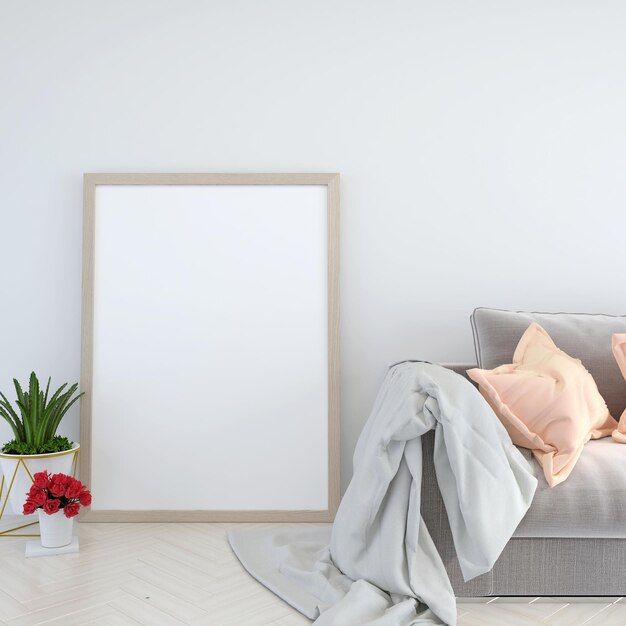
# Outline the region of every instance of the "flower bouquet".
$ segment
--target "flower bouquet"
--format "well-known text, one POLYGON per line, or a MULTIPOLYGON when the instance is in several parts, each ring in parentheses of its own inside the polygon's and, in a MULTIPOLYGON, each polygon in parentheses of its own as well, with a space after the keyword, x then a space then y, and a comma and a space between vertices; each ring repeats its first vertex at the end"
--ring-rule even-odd
POLYGON ((40 525, 41 543, 43 547, 59 547, 67 545, 72 542, 73 517, 79 513, 81 506, 90 506, 92 499, 90 491, 78 480, 68 475, 60 473, 51 475, 46 471, 34 473, 32 486, 27 494, 27 498, 23 508, 23 515, 29 515, 38 512, 40 525))

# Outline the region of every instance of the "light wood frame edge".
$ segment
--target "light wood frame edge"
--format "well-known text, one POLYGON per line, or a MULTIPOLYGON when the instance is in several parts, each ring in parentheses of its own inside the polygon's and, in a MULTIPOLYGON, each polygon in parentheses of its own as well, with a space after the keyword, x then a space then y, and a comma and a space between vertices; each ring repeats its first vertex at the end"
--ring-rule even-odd
POLYGON ((105 523, 109 522, 122 523, 173 523, 177 522, 220 523, 230 522, 239 523, 255 522, 262 523, 317 523, 332 522, 333 518, 329 514, 329 510, 303 510, 299 511, 277 510, 237 510, 233 511, 223 510, 107 510, 97 511, 85 510, 79 517, 80 522, 95 523, 105 523))
POLYGON ((340 378, 339 331, 339 173, 210 173, 171 173, 167 174, 147 173, 85 173, 84 177, 82 311, 80 388, 87 393, 81 398, 80 421, 81 443, 80 466, 80 479, 89 485, 91 481, 91 465, 93 354, 95 208, 95 191, 97 185, 327 185, 328 297, 328 510, 307 511, 271 510, 267 511, 181 510, 125 511, 84 509, 79 518, 81 522, 333 522, 340 500, 340 378))

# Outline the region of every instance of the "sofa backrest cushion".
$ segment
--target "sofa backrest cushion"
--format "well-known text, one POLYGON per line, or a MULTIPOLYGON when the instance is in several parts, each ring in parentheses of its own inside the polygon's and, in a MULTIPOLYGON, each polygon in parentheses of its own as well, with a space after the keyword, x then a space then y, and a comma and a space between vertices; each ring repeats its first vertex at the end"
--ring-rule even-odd
POLYGON ((534 322, 540 324, 548 333, 559 348, 571 356, 580 359, 594 379, 612 415, 618 418, 626 407, 626 383, 615 360, 612 350, 612 333, 626 333, 626 316, 619 316, 598 314, 517 312, 486 308, 474 309, 471 319, 478 366, 483 369, 491 369, 507 363, 511 363, 516 346, 526 329, 534 322))

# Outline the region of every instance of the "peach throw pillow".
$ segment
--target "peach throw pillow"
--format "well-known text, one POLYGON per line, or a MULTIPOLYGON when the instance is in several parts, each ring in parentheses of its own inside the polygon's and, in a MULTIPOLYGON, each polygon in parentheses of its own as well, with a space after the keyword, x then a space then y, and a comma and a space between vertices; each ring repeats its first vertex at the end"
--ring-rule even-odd
MULTIPOLYGON (((626 334, 622 333, 618 333, 612 335, 612 350, 618 365, 625 379, 626 379, 626 334)), ((612 436, 615 441, 621 443, 626 443, 626 411, 625 409, 620 418, 617 429, 613 431, 612 436)))
POLYGON ((515 351, 512 364, 503 365, 492 370, 472 369, 467 371, 470 378, 479 384, 481 391, 500 419, 516 445, 531 449, 542 466, 548 484, 552 487, 564 481, 571 472, 581 453, 584 445, 591 438, 599 438, 611 435, 617 424, 610 414, 593 378, 578 359, 574 359, 558 348, 540 324, 532 323, 524 333, 515 351))

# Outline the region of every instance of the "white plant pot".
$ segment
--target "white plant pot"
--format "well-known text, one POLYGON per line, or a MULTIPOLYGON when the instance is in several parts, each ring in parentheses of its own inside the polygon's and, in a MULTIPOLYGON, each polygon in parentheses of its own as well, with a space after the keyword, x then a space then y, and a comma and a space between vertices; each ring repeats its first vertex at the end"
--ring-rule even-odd
POLYGON ((0 467, 4 476, 4 486, 2 498, 0 502, 0 510, 4 502, 5 495, 9 488, 8 506, 3 513, 22 514, 26 496, 32 484, 31 476, 38 472, 46 470, 51 474, 62 473, 69 475, 73 475, 75 471, 79 448, 79 444, 75 444, 73 448, 66 451, 46 454, 32 455, 15 455, 0 453, 0 467))
POLYGON ((58 548, 68 545, 72 542, 73 522, 73 518, 67 518, 61 510, 51 515, 46 514, 42 509, 38 509, 41 546, 48 548, 58 548))

